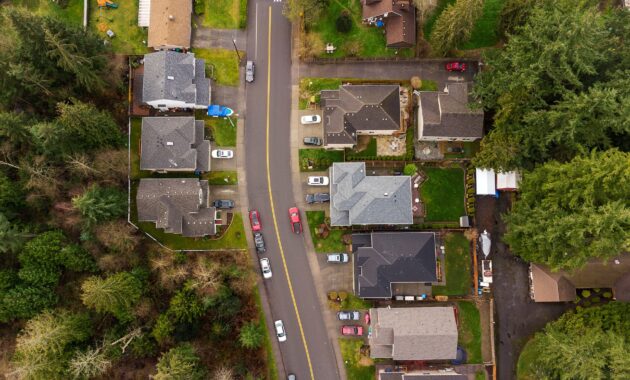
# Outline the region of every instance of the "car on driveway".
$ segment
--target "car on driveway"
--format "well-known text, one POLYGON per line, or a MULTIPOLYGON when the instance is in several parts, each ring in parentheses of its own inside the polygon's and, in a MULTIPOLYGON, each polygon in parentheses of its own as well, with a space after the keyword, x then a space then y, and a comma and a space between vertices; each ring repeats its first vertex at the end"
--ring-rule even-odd
POLYGON ((327 254, 327 262, 330 263, 345 263, 349 262, 349 255, 345 253, 334 253, 330 254, 327 254))
POLYGON ((234 208, 235 204, 235 202, 231 200, 223 200, 219 199, 221 200, 216 200, 212 202, 213 207, 221 209, 230 209, 234 208))
POLYGON ((211 151, 212 158, 219 159, 229 159, 233 158, 234 154, 232 150, 217 149, 211 151))
POLYGON ((327 186, 329 183, 329 178, 326 176, 309 176, 307 182, 308 185, 313 186, 327 186))
POLYGON ((330 194, 328 193, 316 193, 314 194, 307 194, 306 197, 306 201, 308 204, 329 202, 330 200, 330 194))
POLYGON ((362 336, 363 334, 363 326, 345 325, 341 327, 341 334, 347 336, 362 336))
POLYGON ((255 69, 255 65, 253 61, 247 61, 246 66, 246 81, 250 83, 254 81, 255 69))
POLYGON ((359 320, 360 318, 360 312, 358 311, 339 311, 337 314, 338 319, 341 320, 359 320))
POLYGON ((268 279, 272 278, 272 273, 269 259, 267 258, 261 258, 260 261, 261 269, 264 279, 268 279))
POLYGON ((257 232, 255 231, 259 231, 263 228, 262 227, 258 210, 250 210, 249 213, 249 217, 252 231, 257 232))
POLYGON ((257 253, 264 253, 266 250, 266 248, 264 240, 262 233, 258 232, 254 232, 254 241, 257 253))
POLYGON ((287 340, 286 333, 282 320, 278 320, 274 322, 277 337, 279 341, 280 342, 284 342, 287 340))
POLYGON ((301 117, 301 124, 306 125, 316 124, 321 122, 321 117, 318 115, 305 115, 301 117))
POLYGON ((450 62, 445 64, 445 66, 446 70, 450 72, 454 71, 465 72, 467 68, 467 64, 465 63, 459 62, 455 61, 457 62, 450 62))
POLYGON ((321 138, 317 137, 305 137, 303 140, 304 145, 319 146, 321 146, 323 142, 321 138))
POLYGON ((299 210, 297 207, 293 207, 289 209, 289 215, 291 226, 293 233, 298 234, 302 233, 302 226, 300 218, 299 210))

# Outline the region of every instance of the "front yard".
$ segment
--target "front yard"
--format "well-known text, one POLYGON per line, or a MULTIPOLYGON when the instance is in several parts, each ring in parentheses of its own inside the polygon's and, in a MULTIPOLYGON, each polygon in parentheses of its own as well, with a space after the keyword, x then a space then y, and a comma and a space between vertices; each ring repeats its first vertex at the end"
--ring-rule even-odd
POLYGON ((438 295, 459 296, 469 294, 472 284, 470 248, 470 243, 462 233, 449 233, 444 237, 445 253, 445 268, 446 286, 433 286, 432 291, 433 295, 438 295))
POLYGON ((333 162, 344 162, 344 151, 336 150, 328 150, 321 148, 316 149, 299 149, 299 155, 300 171, 304 172, 321 171, 327 170, 331 166, 333 162), (308 166, 310 162, 311 167, 308 166))
POLYGON ((464 173, 462 169, 458 168, 421 168, 427 176, 427 178, 421 187, 421 197, 425 205, 426 213, 425 221, 430 222, 438 222, 459 221, 459 217, 465 215, 464 202, 464 173))
POLYGON ((317 232, 317 230, 321 224, 325 223, 325 213, 322 211, 306 211, 307 219, 315 251, 319 253, 340 252, 346 252, 346 246, 343 242, 343 235, 350 233, 350 230, 338 229, 330 229, 327 238, 322 238, 317 232))
POLYGON ((220 29, 245 29, 247 21, 247 0, 195 0, 195 12, 199 14, 202 10, 201 20, 204 27, 220 29))
POLYGON ((338 338, 341 352, 346 370, 347 378, 353 380, 373 380, 375 375, 375 368, 372 359, 361 354, 361 348, 364 344, 363 339, 349 338, 338 338))
POLYGON ((232 147, 236 146, 236 140, 237 130, 236 132, 237 121, 237 117, 225 118, 219 118, 208 116, 207 113, 202 110, 197 110, 195 113, 195 117, 198 121, 202 119, 205 121, 206 131, 206 139, 211 135, 214 141, 212 143, 212 147, 232 147))
MULTIPOLYGON (((231 86, 239 86, 239 61, 236 52, 232 50, 222 49, 203 49, 193 48, 191 52, 195 53, 196 58, 204 59, 206 64, 206 76, 213 79, 213 84, 231 86)), ((245 57, 245 52, 239 51, 240 57, 245 57)))
POLYGON ((207 180, 210 185, 238 185, 237 171, 210 171, 210 172, 202 174, 201 179, 207 180))
POLYGON ((473 302, 465 301, 461 301, 457 303, 459 321, 458 326, 458 345, 464 348, 467 353, 467 363, 472 364, 482 364, 481 343, 481 335, 480 316, 479 311, 473 302))

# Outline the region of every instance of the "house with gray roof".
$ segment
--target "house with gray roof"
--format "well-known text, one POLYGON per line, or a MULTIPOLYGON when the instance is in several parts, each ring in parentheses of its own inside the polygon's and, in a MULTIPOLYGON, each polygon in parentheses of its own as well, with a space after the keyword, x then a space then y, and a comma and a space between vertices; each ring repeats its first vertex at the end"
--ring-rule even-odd
POLYGON ((210 104, 210 80, 205 77, 205 61, 201 59, 196 59, 194 53, 184 53, 166 50, 144 55, 144 72, 142 88, 142 102, 154 108, 164 111, 172 109, 206 109, 210 104))
POLYGON ((412 370, 408 372, 402 372, 403 368, 388 368, 388 370, 379 370, 377 366, 378 380, 467 380, 468 376, 464 374, 460 374, 451 368, 441 369, 428 369, 412 370))
POLYGON ((423 286, 430 286, 438 281, 436 260, 437 254, 435 232, 373 232, 352 234, 352 250, 354 254, 355 295, 364 299, 390 299, 397 295, 405 296, 411 295, 420 296, 420 294, 401 294, 411 288, 409 284, 416 283, 423 286), (400 287, 400 292, 396 286, 397 283, 406 285, 400 287))
POLYGON ((141 136, 141 152, 140 169, 155 171, 193 171, 206 172, 210 170, 210 142, 204 139, 205 128, 203 120, 196 120, 192 117, 146 117, 142 119, 141 136))
POLYGON ((330 218, 332 226, 371 225, 390 225, 413 224, 413 219, 411 180, 411 176, 367 176, 364 162, 345 162, 343 163, 333 163, 330 169, 330 218))
POLYGON ((391 135, 395 133, 404 131, 401 125, 400 86, 396 85, 341 85, 338 90, 322 90, 320 104, 323 111, 324 141, 324 147, 331 149, 353 148, 356 144, 358 135, 391 135))
POLYGON ((484 115, 482 109, 474 109, 469 105, 474 102, 470 95, 470 87, 468 83, 448 83, 443 92, 435 91, 423 91, 419 93, 418 120, 418 141, 473 141, 483 138, 483 121, 484 115))
POLYGON ((458 332, 455 317, 455 311, 453 307, 406 307, 404 308, 374 308, 370 309, 372 333, 368 337, 370 348, 370 357, 375 358, 388 358, 399 361, 443 361, 456 359, 457 349, 458 332))
POLYGON ((217 212, 214 207, 209 207, 209 192, 208 181, 191 178, 148 178, 140 180, 136 198, 138 220, 155 222, 157 228, 163 229, 168 233, 178 234, 188 237, 199 237, 216 234, 217 212))

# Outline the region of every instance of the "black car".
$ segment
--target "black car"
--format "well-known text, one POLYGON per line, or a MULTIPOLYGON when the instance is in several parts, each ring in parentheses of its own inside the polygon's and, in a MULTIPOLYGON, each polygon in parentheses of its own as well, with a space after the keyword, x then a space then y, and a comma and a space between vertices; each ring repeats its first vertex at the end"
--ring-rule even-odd
POLYGON ((316 193, 314 194, 307 194, 306 197, 306 201, 308 204, 329 202, 330 201, 330 197, 329 193, 316 193))
POLYGON ((265 244, 262 233, 258 232, 254 232, 254 239, 256 250, 259 253, 264 253, 266 250, 265 244))
POLYGON ((305 137, 303 140, 304 144, 307 145, 321 146, 323 142, 321 138, 317 137, 305 137))
POLYGON ((213 207, 215 207, 221 209, 230 209, 234 208, 235 204, 235 202, 231 200, 216 200, 212 202, 213 207))

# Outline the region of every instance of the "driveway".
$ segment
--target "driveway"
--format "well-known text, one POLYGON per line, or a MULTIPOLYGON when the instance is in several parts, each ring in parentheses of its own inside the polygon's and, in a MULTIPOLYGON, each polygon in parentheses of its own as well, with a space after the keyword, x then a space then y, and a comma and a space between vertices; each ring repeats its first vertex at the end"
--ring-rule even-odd
MULTIPOLYGON (((211 171, 236 171, 237 167, 237 161, 235 158, 227 159, 216 159, 212 158, 211 161, 211 171)), ((233 150, 235 157, 238 153, 234 147, 222 147, 218 149, 233 150)))
MULTIPOLYGON (((203 27, 192 28, 192 45, 196 48, 203 48, 208 49, 217 48, 234 50, 234 40, 239 51, 246 49, 246 41, 247 35, 245 30, 235 29, 214 29, 203 27)), ((202 23, 198 22, 198 26, 202 23)))

